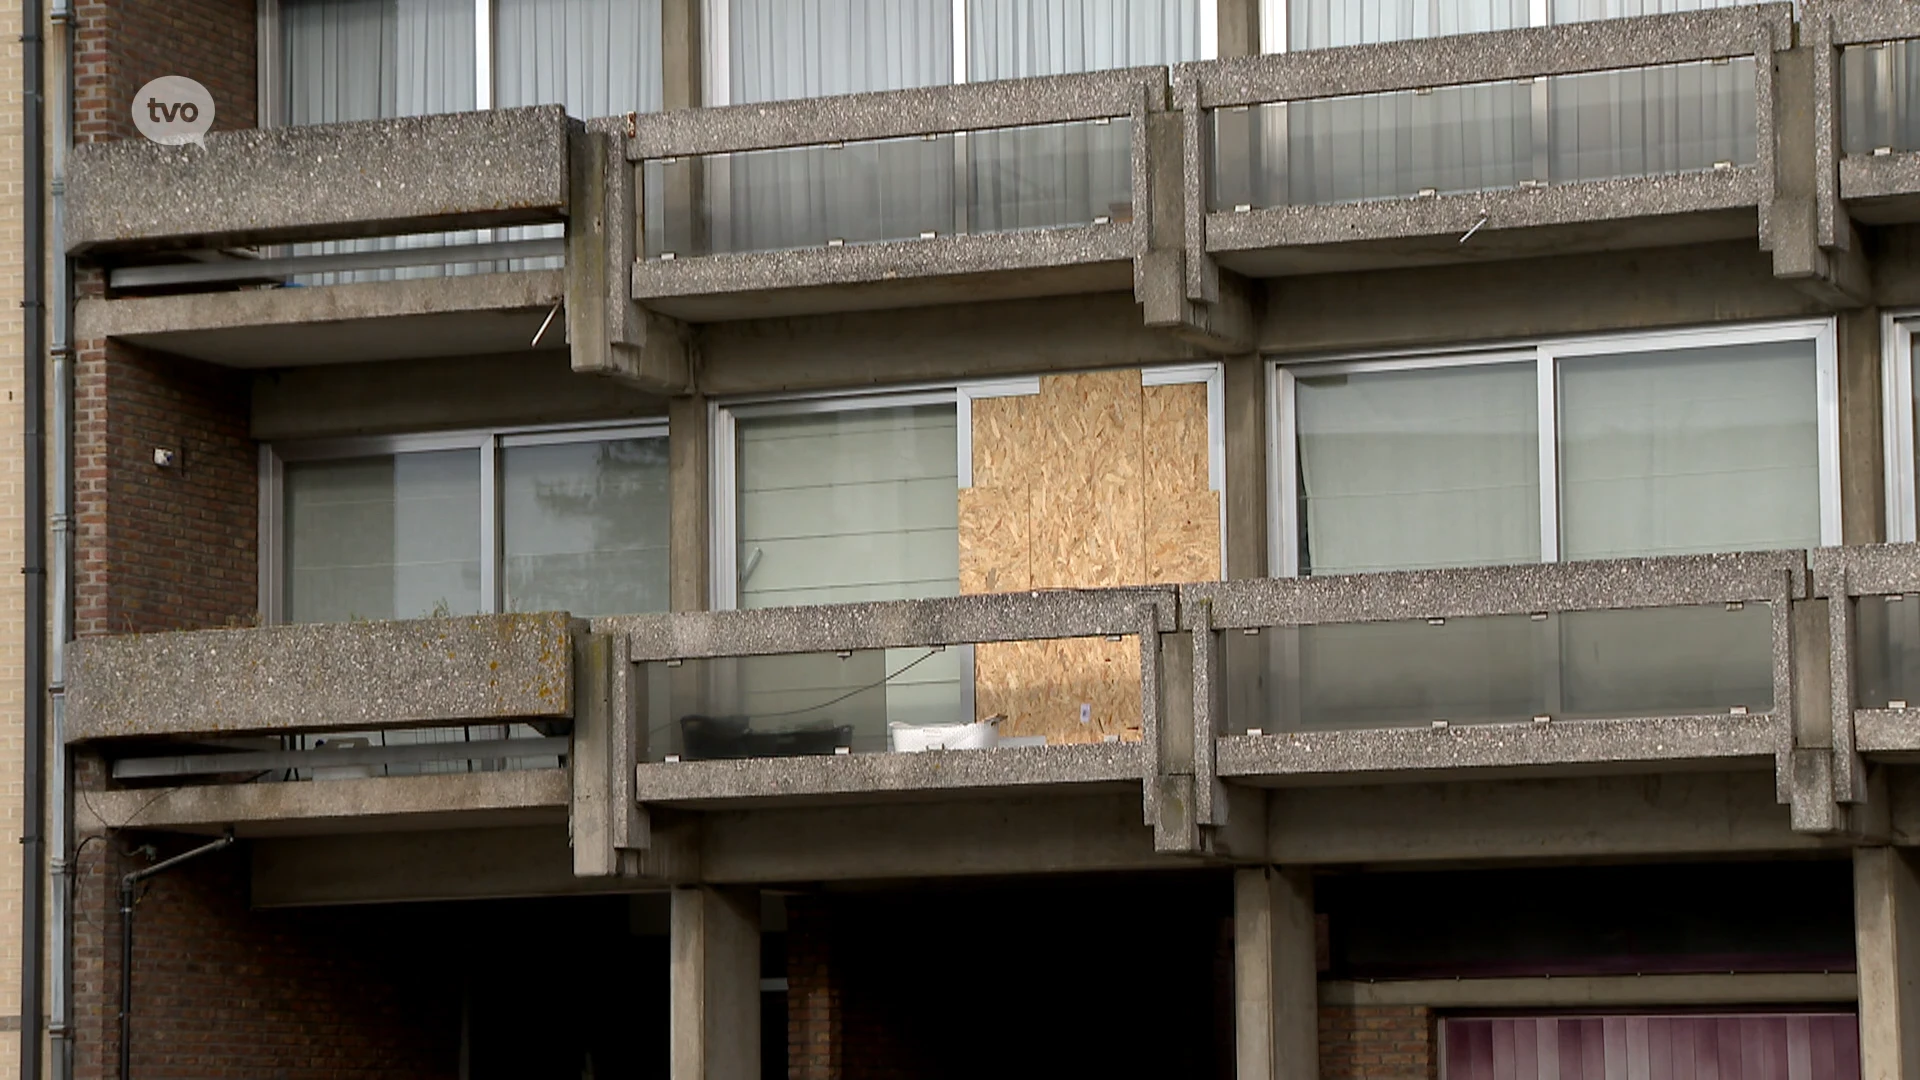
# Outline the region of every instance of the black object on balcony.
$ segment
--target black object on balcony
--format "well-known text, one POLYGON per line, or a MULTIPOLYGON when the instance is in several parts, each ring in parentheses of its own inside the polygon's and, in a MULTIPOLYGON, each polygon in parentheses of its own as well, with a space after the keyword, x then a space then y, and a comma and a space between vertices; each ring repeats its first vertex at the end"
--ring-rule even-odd
POLYGON ((715 717, 689 713, 680 719, 684 760, 708 760, 832 755, 842 747, 851 748, 852 725, 816 725, 778 731, 754 731, 747 716, 715 717))

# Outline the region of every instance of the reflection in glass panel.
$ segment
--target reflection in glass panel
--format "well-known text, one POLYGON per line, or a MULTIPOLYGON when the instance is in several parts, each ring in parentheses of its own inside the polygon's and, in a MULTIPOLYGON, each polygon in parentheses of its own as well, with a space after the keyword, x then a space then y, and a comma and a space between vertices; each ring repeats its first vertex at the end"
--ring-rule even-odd
POLYGON ((1920 595, 1863 596, 1855 600, 1855 659, 1856 703, 1861 708, 1920 707, 1920 595))
POLYGON ((1295 381, 1301 572, 1337 573, 1527 562, 1539 559, 1538 406, 1534 364, 1520 363, 1326 375, 1301 375, 1295 381))
MULTIPOLYGON (((950 404, 743 417, 738 421, 736 509, 737 604, 742 609, 950 596, 958 594, 957 414, 950 404)), ((872 662, 898 674, 873 702, 884 702, 887 719, 910 723, 946 722, 966 711, 961 649, 925 657, 925 650, 890 650, 872 662)), ((786 702, 793 693, 824 689, 816 669, 770 660, 741 663, 733 677, 738 693, 786 702)), ((874 673, 828 664, 832 677, 856 683, 874 673)))
POLYGON ((1820 542, 1820 503, 1815 342, 1806 339, 1559 359, 1561 545, 1564 559, 1578 559, 1816 547, 1820 542))
POLYGON ((578 616, 656 612, 668 609, 668 543, 667 440, 658 437, 513 446, 502 450, 500 463, 505 603, 507 611, 566 611, 578 616))
POLYGON ((1531 84, 1507 83, 1443 87, 1428 91, 1402 91, 1214 110, 1211 210, 1339 203, 1514 187, 1536 178, 1531 84))
POLYGON ((1526 722, 1542 715, 1562 720, 1727 713, 1739 706, 1757 714, 1773 708, 1771 606, 1751 603, 1732 608, 1713 606, 1323 625, 1264 629, 1258 634, 1224 633, 1223 667, 1228 728, 1233 733, 1424 727, 1440 719, 1455 724, 1526 722))
POLYGON ((1290 0, 1285 4, 1261 4, 1263 43, 1268 51, 1276 51, 1283 18, 1288 50, 1294 51, 1527 27, 1530 14, 1528 0, 1290 0))
POLYGON ((837 751, 878 752, 890 749, 890 725, 960 724, 972 721, 959 696, 921 678, 929 668, 948 667, 959 651, 922 648, 693 660, 675 666, 659 663, 646 664, 647 758, 656 762, 672 754, 688 760, 832 755, 837 751))
POLYGON ((1131 124, 1125 117, 1106 120, 859 142, 645 161, 642 166, 646 255, 651 258, 777 250, 918 239, 924 236, 1085 225, 1101 219, 1126 220, 1132 216, 1131 124))
POLYGON ((1847 154, 1870 154, 1883 148, 1893 151, 1920 151, 1920 39, 1847 47, 1842 54, 1842 151, 1847 154))
POLYGON ((1742 6, 1766 2, 1768 0, 1552 0, 1551 16, 1554 24, 1560 24, 1604 19, 1675 13, 1742 6))
POLYGON ((1735 166, 1753 165, 1758 158, 1753 58, 1743 57, 1724 62, 1706 62, 1552 77, 1549 81, 1551 147, 1548 178, 1552 183, 1707 171, 1723 163, 1735 166))
POLYGON ((284 477, 286 619, 293 622, 333 622, 475 614, 481 609, 479 451, 451 450, 286 464, 284 477))

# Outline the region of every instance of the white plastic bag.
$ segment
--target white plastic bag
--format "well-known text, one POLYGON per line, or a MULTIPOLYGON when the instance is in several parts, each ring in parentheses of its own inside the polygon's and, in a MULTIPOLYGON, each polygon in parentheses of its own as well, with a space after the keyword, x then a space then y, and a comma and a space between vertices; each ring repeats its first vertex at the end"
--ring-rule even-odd
POLYGON ((918 752, 928 750, 992 749, 997 743, 997 726, 991 722, 914 725, 893 721, 888 724, 890 749, 897 752, 918 752))

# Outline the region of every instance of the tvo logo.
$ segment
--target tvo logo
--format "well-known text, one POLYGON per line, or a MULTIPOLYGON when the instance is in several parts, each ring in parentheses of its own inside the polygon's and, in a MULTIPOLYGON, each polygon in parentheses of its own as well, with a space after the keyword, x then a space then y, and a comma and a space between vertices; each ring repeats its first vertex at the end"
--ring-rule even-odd
POLYGON ((209 91, 195 80, 182 76, 163 76, 149 82, 139 90, 133 101, 132 118, 137 129, 151 141, 165 145, 204 144, 204 136, 215 120, 215 104, 209 91))

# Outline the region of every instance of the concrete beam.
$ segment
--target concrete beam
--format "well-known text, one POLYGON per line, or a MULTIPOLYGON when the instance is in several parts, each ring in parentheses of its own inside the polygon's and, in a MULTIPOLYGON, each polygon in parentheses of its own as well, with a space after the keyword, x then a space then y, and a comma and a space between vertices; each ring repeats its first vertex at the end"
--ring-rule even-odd
POLYGON ((514 827, 453 828, 436 831, 388 831, 373 835, 333 835, 263 839, 251 842, 250 902, 258 908, 626 893, 663 890, 663 882, 614 877, 582 878, 574 875, 566 825, 564 821, 514 827))
MULTIPOLYGON (((115 338, 148 348, 231 367, 276 368, 527 352, 546 317, 564 297, 560 270, 535 270, 296 288, 231 291, 117 299, 81 299, 76 310, 76 331, 81 338, 115 338)), ((542 346, 558 350, 565 335, 550 327, 542 346)))
POLYGON ((360 844, 368 833, 441 828, 487 828, 564 821, 569 800, 569 778, 565 769, 544 769, 276 783, 211 784, 161 789, 146 788, 82 792, 78 817, 80 831, 148 829, 216 834, 230 828, 242 838, 328 833, 353 835, 360 844))
POLYGON ((567 135, 580 126, 558 105, 357 122, 220 132, 206 136, 204 146, 163 146, 139 138, 76 146, 69 167, 65 234, 68 254, 163 248, 218 248, 253 244, 390 235, 560 220, 568 214, 567 135))
POLYGON ((571 155, 572 212, 567 235, 567 335, 575 372, 610 377, 649 393, 676 394, 691 389, 690 330, 680 323, 641 308, 632 299, 631 269, 639 255, 636 242, 638 202, 635 190, 635 170, 625 157, 620 135, 601 132, 575 133, 571 155))
MULTIPOLYGON (((571 368, 565 351, 547 351, 400 362, 337 364, 259 372, 253 377, 250 435, 257 440, 277 441, 470 428, 607 421, 633 422, 665 418, 670 403, 615 382, 580 378, 571 368)), ((679 433, 678 424, 670 426, 670 437, 679 433)))
POLYGON ((582 877, 637 876, 641 869, 639 854, 650 846, 649 821, 634 794, 633 770, 639 738, 632 694, 634 675, 624 638, 585 634, 575 640, 576 707, 568 762, 572 780, 569 820, 575 874, 582 877))
POLYGON ((1777 132, 1773 202, 1765 221, 1761 245, 1773 252, 1775 273, 1821 302, 1840 309, 1861 307, 1869 301, 1872 291, 1870 268, 1842 208, 1831 204, 1834 185, 1821 175, 1824 158, 1818 136, 1822 122, 1831 125, 1830 105, 1816 75, 1830 72, 1830 65, 1818 63, 1817 50, 1826 47, 1817 40, 1804 47, 1782 50, 1774 55, 1773 94, 1774 126, 1777 132), (1833 242, 1823 243, 1823 234, 1833 233, 1833 242))
POLYGON ((1780 973, 1543 977, 1529 978, 1424 979, 1382 981, 1323 981, 1318 989, 1321 1005, 1357 1007, 1423 1006, 1436 1009, 1595 1009, 1697 1006, 1720 1008, 1760 1005, 1850 1004, 1858 1000, 1858 979, 1852 971, 1817 973, 1780 973))
POLYGON ((1912 852, 1888 847, 1865 847, 1854 852, 1854 884, 1862 1080, 1901 1080, 1920 1074, 1920 875, 1912 852))
POLYGON ((757 891, 690 886, 673 889, 670 922, 670 1077, 674 1080, 757 1080, 760 1076, 760 898, 757 891))
MULTIPOLYGON (((674 398, 669 407, 669 539, 670 611, 677 612, 706 611, 711 602, 711 554, 710 537, 713 476, 710 467, 711 446, 709 401, 703 394, 674 398)), ((731 485, 734 478, 726 477, 719 482, 731 485)))
POLYGON ((647 804, 698 808, 747 807, 760 800, 777 797, 785 803, 857 796, 880 798, 895 792, 952 793, 990 791, 1003 793, 1106 788, 1139 784, 1143 776, 1145 755, 1141 746, 1129 744, 1089 744, 1066 746, 1005 748, 991 751, 932 751, 921 753, 868 753, 843 755, 639 764, 637 771, 637 797, 647 804))
POLYGON ((1318 1080, 1318 990, 1316 980, 1316 936, 1311 874, 1306 867, 1258 867, 1234 872, 1234 968, 1236 1075, 1241 1080, 1318 1080))
POLYGON ((570 718, 573 706, 572 621, 564 612, 417 620, 275 626, 266 628, 89 638, 73 644, 68 694, 67 737, 70 742, 133 736, 195 737, 351 731, 472 722, 570 718))

